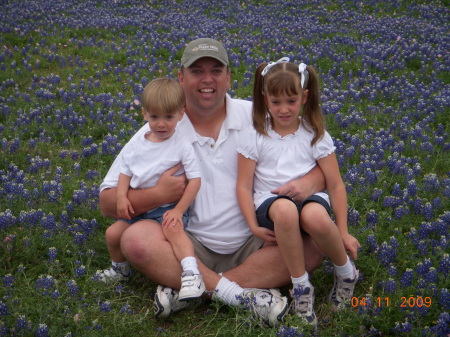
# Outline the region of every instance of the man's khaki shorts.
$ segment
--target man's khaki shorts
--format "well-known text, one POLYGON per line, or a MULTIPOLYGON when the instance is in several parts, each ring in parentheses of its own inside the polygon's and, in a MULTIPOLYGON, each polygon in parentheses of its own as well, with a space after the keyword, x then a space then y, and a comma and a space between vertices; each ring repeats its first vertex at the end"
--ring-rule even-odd
POLYGON ((234 268, 241 264, 254 252, 261 248, 264 242, 263 240, 253 235, 248 239, 242 247, 232 254, 220 254, 215 252, 204 246, 186 230, 186 233, 194 245, 194 250, 197 257, 200 261, 210 269, 218 273, 225 272, 234 268))

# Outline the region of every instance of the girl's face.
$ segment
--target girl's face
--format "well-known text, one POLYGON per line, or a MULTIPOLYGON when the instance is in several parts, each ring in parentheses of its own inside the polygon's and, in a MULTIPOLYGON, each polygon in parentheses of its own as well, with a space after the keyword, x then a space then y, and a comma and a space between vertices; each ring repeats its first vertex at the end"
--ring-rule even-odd
POLYGON ((183 108, 179 111, 175 111, 171 113, 151 112, 147 112, 143 109, 142 113, 144 118, 149 124, 149 126, 152 132, 149 134, 147 139, 154 142, 161 142, 168 139, 172 136, 175 131, 176 126, 178 122, 182 119, 183 113, 183 108))
POLYGON ((269 112, 272 118, 272 129, 282 136, 294 133, 298 129, 299 123, 299 115, 301 107, 306 102, 306 93, 302 95, 301 94, 290 96, 283 94, 277 96, 267 95, 267 105, 269 109, 269 112))

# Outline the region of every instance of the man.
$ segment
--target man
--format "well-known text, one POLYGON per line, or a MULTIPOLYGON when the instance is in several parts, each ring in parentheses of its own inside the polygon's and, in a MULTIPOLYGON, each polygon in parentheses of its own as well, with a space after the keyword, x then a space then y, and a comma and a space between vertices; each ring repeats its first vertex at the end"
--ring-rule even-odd
MULTIPOLYGON (((178 78, 186 97, 185 116, 177 129, 192 142, 201 170, 202 186, 191 208, 191 217, 186 231, 194 245, 199 267, 208 292, 212 293, 212 299, 218 299, 230 305, 249 304, 252 311, 272 326, 282 320, 288 309, 288 301, 274 288, 290 284, 290 276, 277 245, 268 245, 258 238, 252 235, 239 209, 235 191, 237 175, 237 145, 240 131, 251 126, 251 102, 231 98, 227 94, 230 84, 230 73, 227 54, 222 44, 212 39, 202 38, 189 42, 183 54, 178 78)), ((189 302, 178 302, 178 291, 180 284, 181 267, 162 231, 161 226, 136 223, 129 227, 122 236, 121 248, 128 261, 151 280, 159 284, 155 297, 155 316, 165 317, 188 306, 189 302)), ((128 195, 136 214, 143 213, 164 203, 176 202, 182 194, 186 178, 173 176, 179 167, 174 167, 166 172, 155 187, 141 190, 130 190, 128 195)), ((273 193, 287 195, 298 201, 325 188, 324 178, 320 169, 315 169, 304 177, 279 188, 273 193)), ((100 201, 101 210, 105 216, 116 217, 116 196, 115 187, 117 183, 119 154, 101 186, 100 201)), ((304 239, 306 269, 311 272, 322 262, 322 256, 312 240, 304 239)), ((148 131, 145 125, 137 134, 148 131)))

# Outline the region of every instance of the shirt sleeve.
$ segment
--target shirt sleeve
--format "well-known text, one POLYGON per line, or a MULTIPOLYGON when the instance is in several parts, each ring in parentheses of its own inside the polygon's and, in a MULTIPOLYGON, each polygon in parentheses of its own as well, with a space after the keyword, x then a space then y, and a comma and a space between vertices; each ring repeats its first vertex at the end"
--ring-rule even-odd
POLYGON ((326 157, 335 151, 336 147, 334 145, 332 138, 329 133, 325 131, 324 136, 318 141, 314 144, 313 149, 313 155, 316 160, 326 157))
POLYGON ((190 143, 186 142, 184 148, 183 146, 182 160, 181 160, 187 179, 190 179, 197 178, 201 177, 200 171, 196 155, 192 146, 190 143))
POLYGON ((243 156, 252 160, 257 161, 259 156, 258 157, 257 145, 256 147, 257 141, 257 135, 256 130, 252 127, 250 127, 245 130, 241 131, 240 134, 239 144, 237 149, 238 153, 242 154, 243 156))

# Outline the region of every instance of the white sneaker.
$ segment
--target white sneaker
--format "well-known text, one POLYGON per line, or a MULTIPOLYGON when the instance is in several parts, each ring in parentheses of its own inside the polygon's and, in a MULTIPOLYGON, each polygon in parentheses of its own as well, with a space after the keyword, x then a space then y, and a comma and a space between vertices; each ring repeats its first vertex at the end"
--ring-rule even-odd
POLYGON ((352 279, 342 279, 335 271, 334 276, 334 284, 332 289, 329 295, 329 299, 334 309, 341 309, 346 307, 350 305, 350 301, 353 296, 355 286, 359 279, 359 270, 356 270, 353 260, 352 263, 355 277, 352 279))
POLYGON ((288 301, 286 297, 281 295, 278 289, 245 289, 240 299, 241 301, 241 305, 243 305, 264 321, 269 323, 270 326, 276 326, 280 322, 282 322, 287 312, 288 306, 288 301))
POLYGON ((196 306, 202 302, 201 297, 190 301, 185 301, 183 302, 179 301, 179 292, 171 288, 158 285, 154 298, 154 314, 156 318, 165 318, 172 314, 176 312, 184 309, 190 307, 196 306))
POLYGON ((188 270, 188 271, 182 273, 181 282, 182 282, 180 290, 178 296, 179 301, 185 301, 200 297, 206 289, 206 287, 202 279, 202 275, 198 274, 194 274, 192 271, 188 270))
POLYGON ((291 313, 303 319, 307 323, 314 326, 317 325, 317 319, 316 315, 314 311, 314 288, 312 285, 308 287, 297 286, 290 291, 291 296, 293 300, 291 304, 291 313))
POLYGON ((128 280, 128 278, 131 274, 131 272, 129 269, 127 275, 125 275, 117 268, 111 267, 111 268, 103 270, 104 271, 98 270, 96 273, 93 278, 93 279, 104 283, 109 283, 107 284, 113 283, 124 280, 128 280))

